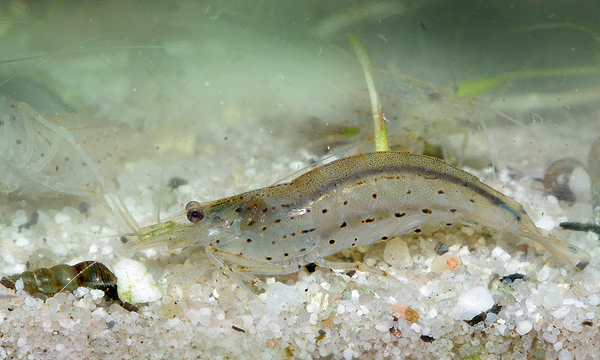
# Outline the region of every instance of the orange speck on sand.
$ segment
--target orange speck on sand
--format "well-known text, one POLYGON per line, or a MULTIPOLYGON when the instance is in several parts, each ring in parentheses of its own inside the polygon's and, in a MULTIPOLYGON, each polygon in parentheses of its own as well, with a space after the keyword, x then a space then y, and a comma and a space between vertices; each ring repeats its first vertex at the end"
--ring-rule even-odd
POLYGON ((433 273, 441 274, 445 271, 448 270, 452 271, 461 266, 462 262, 456 254, 447 253, 442 255, 441 255, 434 258, 431 264, 431 269, 433 273))
POLYGON ((418 313, 409 307, 401 304, 397 304, 392 308, 392 313, 396 313, 401 317, 410 322, 413 323, 417 321, 419 316, 418 313))
POLYGON ((453 270, 460 266, 461 266, 461 262, 459 258, 454 257, 450 257, 446 262, 448 269, 452 271, 453 270))

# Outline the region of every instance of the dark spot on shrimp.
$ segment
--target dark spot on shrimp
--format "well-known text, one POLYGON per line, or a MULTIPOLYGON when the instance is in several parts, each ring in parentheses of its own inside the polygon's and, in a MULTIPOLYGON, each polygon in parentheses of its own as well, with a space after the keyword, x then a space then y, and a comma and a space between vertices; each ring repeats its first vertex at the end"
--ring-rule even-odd
POLYGON ((304 252, 308 249, 305 248, 302 248, 301 247, 300 252, 304 252))
POLYGON ((242 210, 242 208, 238 206, 239 207, 236 207, 234 211, 237 213, 241 212, 242 210))
POLYGON ((395 215, 395 217, 399 218, 405 216, 405 213, 400 213, 396 212, 395 215))
POLYGON ((193 209, 189 209, 187 213, 187 218, 190 222, 195 223, 200 221, 204 219, 205 216, 201 209, 197 209, 191 208, 193 209))
POLYGON ((306 268, 309 273, 313 273, 316 269, 317 265, 314 263, 310 263, 306 265, 306 268))
POLYGON ((408 190, 406 194, 408 195, 411 194, 412 191, 410 190, 408 190))
POLYGON ((286 208, 292 207, 291 206, 291 204, 282 204, 279 206, 286 208))
POLYGON ((283 253, 284 257, 288 257, 289 255, 289 253, 284 253, 284 255, 283 253))
POLYGON ((340 228, 343 228, 347 226, 347 223, 345 221, 341 224, 340 228))
POLYGON ((274 223, 280 223, 281 221, 281 219, 278 219, 274 220, 274 223))
POLYGON ((415 229, 414 231, 415 233, 419 233, 423 230, 421 229, 415 229))
POLYGON ((272 257, 268 256, 264 258, 267 260, 270 261, 272 260, 272 257))
POLYGON ((422 209, 422 212, 425 214, 432 214, 432 210, 428 209, 422 209))
POLYGON ((439 189, 438 194, 444 194, 446 193, 442 190, 440 190, 439 189))
POLYGON ((252 243, 252 239, 247 239, 246 242, 248 243, 252 243))
POLYGON ((334 243, 335 245, 335 240, 334 239, 330 239, 329 242, 329 244, 333 245, 334 243))
POLYGON ((374 221, 376 219, 372 218, 368 218, 364 220, 363 223, 370 223, 374 221))
POLYGON ((328 209, 323 209, 322 212, 324 214, 328 212, 328 209))
POLYGON ((55 169, 56 172, 60 171, 59 170, 59 166, 56 166, 55 169))
POLYGON ((290 234, 292 235, 290 236, 296 236, 296 233, 294 232, 290 234))
POLYGON ((250 219, 247 223, 248 226, 251 226, 255 224, 256 223, 255 221, 251 219, 251 221, 250 219))
POLYGON ((216 244, 219 244, 221 240, 219 239, 217 239, 216 242, 216 244))
POLYGON ((266 226, 262 228, 262 231, 266 231, 267 229, 267 227, 266 226))
POLYGON ((268 207, 261 210, 264 214, 265 213, 268 211, 268 207))
POLYGON ((387 240, 390 239, 386 236, 384 236, 380 239, 383 240, 387 240))
POLYGON ((377 194, 372 194, 372 196, 375 200, 377 198, 377 194))
POLYGON ((123 244, 126 244, 128 241, 127 237, 123 236, 122 237, 121 235, 120 240, 123 244))
POLYGON ((272 241, 272 245, 275 245, 276 243, 276 241, 272 241))
POLYGON ((470 199, 469 201, 473 203, 475 202, 474 199, 470 199))
POLYGON ((18 145, 22 144, 22 142, 19 138, 18 140, 17 138, 16 143, 18 145))
POLYGON ((454 213, 458 210, 454 209, 450 209, 451 214, 452 213, 454 213))
POLYGON ((348 205, 348 201, 346 199, 343 203, 343 205, 348 205))
POLYGON ((305 234, 316 230, 316 228, 311 228, 313 229, 302 230, 302 233, 305 234))

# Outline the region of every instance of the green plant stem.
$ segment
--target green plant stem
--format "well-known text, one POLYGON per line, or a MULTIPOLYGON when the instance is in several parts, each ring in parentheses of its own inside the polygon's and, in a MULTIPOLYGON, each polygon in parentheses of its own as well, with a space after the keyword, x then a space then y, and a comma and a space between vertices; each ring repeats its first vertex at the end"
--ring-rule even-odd
POLYGON ((346 37, 352 46, 360 62, 364 72, 370 97, 374 124, 375 136, 376 151, 388 151, 390 148, 388 143, 385 120, 383 116, 383 112, 381 104, 378 97, 372 76, 370 66, 370 60, 360 40, 355 36, 349 33, 346 33, 346 37))

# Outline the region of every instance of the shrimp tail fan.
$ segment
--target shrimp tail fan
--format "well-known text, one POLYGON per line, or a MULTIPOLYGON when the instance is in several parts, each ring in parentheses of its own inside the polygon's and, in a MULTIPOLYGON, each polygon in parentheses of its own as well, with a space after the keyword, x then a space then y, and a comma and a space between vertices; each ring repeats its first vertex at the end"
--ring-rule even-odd
POLYGON ((571 265, 579 270, 583 270, 589 264, 590 256, 586 251, 561 239, 556 238, 551 234, 542 232, 539 234, 535 234, 525 231, 520 231, 519 234, 542 245, 556 257, 562 263, 571 265))

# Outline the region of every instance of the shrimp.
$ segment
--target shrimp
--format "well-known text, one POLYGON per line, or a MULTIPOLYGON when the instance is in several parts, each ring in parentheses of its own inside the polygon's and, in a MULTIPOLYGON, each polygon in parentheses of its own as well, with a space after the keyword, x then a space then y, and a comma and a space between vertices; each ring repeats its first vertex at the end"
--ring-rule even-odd
POLYGON ((88 154, 92 141, 84 140, 90 136, 113 140, 120 130, 90 125, 83 127, 77 125, 83 119, 71 114, 63 114, 56 116, 40 114, 27 104, 19 101, 3 93, 0 93, 0 168, 2 172, 0 179, 0 192, 11 193, 18 191, 18 195, 26 195, 36 191, 40 193, 48 192, 63 193, 84 197, 97 196, 106 185, 104 177, 97 166, 97 162, 107 162, 118 153, 115 145, 103 144, 103 151, 94 161, 88 154), (83 141, 77 141, 73 133, 80 135, 83 141), (87 145, 85 151, 81 144, 87 145))
MULTIPOLYGON (((182 143, 171 140, 182 138, 171 131, 158 131, 150 135, 136 132, 124 124, 109 124, 104 120, 72 114, 41 115, 29 105, 0 92, 0 192, 25 197, 44 195, 60 196, 65 194, 81 197, 103 199, 113 209, 119 212, 129 227, 135 231, 139 228, 118 194, 112 183, 108 180, 117 169, 121 168, 121 157, 126 153, 129 157, 160 155, 157 149, 170 147, 164 143, 182 143)), ((194 137, 187 137, 183 143, 193 143, 194 137)))
POLYGON ((102 290, 109 299, 118 300, 117 289, 117 279, 111 271, 103 264, 93 261, 84 261, 71 266, 62 264, 49 268, 40 268, 32 271, 28 271, 18 274, 0 278, 0 284, 11 289, 15 289, 15 282, 19 280, 23 280, 24 290, 31 294, 35 294, 40 293, 46 296, 53 296, 64 291, 73 291, 80 287, 102 290))
POLYGON ((347 249, 373 244, 407 233, 419 233, 425 228, 458 224, 473 226, 485 226, 517 235, 540 243, 559 260, 583 270, 588 263, 589 255, 584 251, 537 228, 527 214, 522 205, 479 181, 477 177, 435 158, 395 151, 387 151, 348 156, 312 170, 291 181, 206 203, 190 202, 184 211, 169 221, 143 229, 140 238, 126 246, 139 248, 166 242, 170 248, 198 245, 205 247, 208 256, 216 266, 228 273, 264 275, 282 275, 298 271, 303 266, 313 262, 322 267, 342 269, 354 267, 328 261, 323 258, 347 249))

